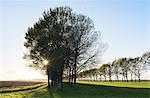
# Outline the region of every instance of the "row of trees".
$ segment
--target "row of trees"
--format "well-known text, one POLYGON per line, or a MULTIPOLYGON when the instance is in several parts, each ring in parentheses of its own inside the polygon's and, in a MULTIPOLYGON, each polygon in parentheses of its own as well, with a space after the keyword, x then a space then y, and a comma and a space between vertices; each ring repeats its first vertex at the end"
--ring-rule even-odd
POLYGON ((110 81, 112 81, 112 77, 114 77, 113 79, 117 80, 121 80, 125 81, 124 80, 128 82, 128 80, 132 80, 131 81, 134 79, 136 82, 137 78, 140 83, 142 71, 145 70, 150 70, 148 69, 150 66, 150 51, 147 52, 145 52, 141 57, 131 58, 120 58, 116 60, 115 59, 112 63, 104 64, 101 65, 100 68, 96 68, 84 71, 78 74, 78 78, 87 79, 96 80, 101 80, 102 78, 106 81, 107 78, 110 81), (99 75, 99 79, 98 78, 99 75), (130 79, 129 78, 130 76, 130 79))
POLYGON ((76 83, 76 79, 77 73, 78 70, 82 70, 84 68, 88 65, 94 65, 92 64, 96 62, 96 57, 103 52, 104 48, 105 45, 99 40, 100 36, 100 33, 95 30, 94 25, 92 21, 89 17, 79 14, 74 13, 70 7, 57 7, 53 9, 50 8, 49 10, 43 13, 43 17, 39 19, 39 21, 35 23, 33 27, 29 27, 25 35, 25 41, 24 45, 28 50, 28 51, 23 58, 31 61, 31 64, 28 66, 33 68, 38 69, 47 74, 48 77, 48 84, 50 88, 50 82, 49 80, 51 80, 51 85, 57 85, 60 89, 61 87, 62 79, 65 72, 69 72, 69 79, 76 83))

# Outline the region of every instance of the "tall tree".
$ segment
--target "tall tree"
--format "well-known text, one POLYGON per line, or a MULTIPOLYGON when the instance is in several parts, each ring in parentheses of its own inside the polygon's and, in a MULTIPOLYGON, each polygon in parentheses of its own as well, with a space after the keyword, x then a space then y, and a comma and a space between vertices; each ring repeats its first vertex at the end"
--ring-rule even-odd
POLYGON ((77 73, 81 71, 83 71, 83 69, 89 65, 94 65, 94 63, 98 61, 96 61, 97 57, 101 55, 107 47, 106 48, 106 44, 102 43, 100 39, 100 32, 97 32, 94 27, 94 25, 92 21, 89 17, 80 14, 72 17, 70 22, 69 23, 71 30, 70 28, 69 32, 71 35, 70 39, 69 37, 68 40, 68 45, 70 50, 69 54, 70 52, 69 62, 67 66, 66 65, 66 69, 67 67, 71 68, 72 72, 72 79, 76 84, 77 73))
MULTIPOLYGON (((51 85, 57 85, 61 89, 61 85, 64 68, 68 68, 69 66, 69 76, 71 72, 72 76, 72 81, 74 78, 74 82, 76 82, 77 70, 77 66, 79 70, 83 68, 87 65, 85 64, 90 64, 94 62, 95 57, 98 55, 99 51, 97 51, 91 52, 92 46, 97 40, 99 37, 99 32, 95 31, 94 25, 91 19, 90 18, 80 14, 73 13, 71 8, 69 7, 57 7, 53 9, 51 9, 51 8, 43 13, 43 17, 39 19, 39 21, 35 23, 33 27, 29 27, 25 35, 26 42, 25 40, 24 46, 29 50, 27 54, 26 53, 25 58, 31 60, 31 62, 30 67, 31 67, 42 70, 44 73, 45 71, 48 76, 48 85, 50 85, 49 81, 51 78, 52 82, 51 85), (49 63, 47 64, 43 64, 43 63, 46 59, 49 63)), ((99 49, 103 49, 102 44, 100 44, 101 48, 99 49)))
POLYGON ((66 46, 67 42, 65 39, 66 39, 69 37, 68 28, 69 26, 68 21, 72 14, 72 9, 68 7, 56 7, 58 8, 50 9, 47 11, 43 12, 43 17, 39 19, 39 21, 35 23, 33 27, 29 27, 27 32, 26 33, 25 38, 26 40, 24 45, 29 51, 25 56, 25 58, 29 58, 32 62, 33 63, 29 66, 31 67, 42 70, 46 72, 47 72, 48 78, 48 85, 49 83, 49 79, 53 80, 52 81, 52 84, 57 85, 61 85, 63 69, 64 65, 65 59, 67 55, 66 55, 68 51, 66 46), (49 61, 48 65, 44 65, 41 63, 45 60, 47 60, 49 61), (66 36, 67 34, 68 36, 66 36))
POLYGON ((98 48, 93 51, 93 48, 97 47, 96 46, 95 44, 98 39, 100 35, 99 36, 99 32, 95 31, 93 23, 91 19, 82 15, 79 15, 77 21, 78 19, 78 24, 76 27, 75 25, 76 31, 74 31, 79 33, 74 33, 73 39, 74 38, 72 41, 73 45, 73 56, 72 54, 73 58, 73 61, 74 63, 72 67, 73 67, 74 72, 73 76, 74 74, 74 83, 76 83, 77 70, 78 71, 79 71, 83 69, 88 65, 90 65, 94 63, 96 58, 102 50, 99 50, 102 49, 103 49, 102 43, 99 43, 99 47, 100 45, 101 47, 100 46, 98 51, 98 48), (95 47, 92 46, 95 45, 95 47))

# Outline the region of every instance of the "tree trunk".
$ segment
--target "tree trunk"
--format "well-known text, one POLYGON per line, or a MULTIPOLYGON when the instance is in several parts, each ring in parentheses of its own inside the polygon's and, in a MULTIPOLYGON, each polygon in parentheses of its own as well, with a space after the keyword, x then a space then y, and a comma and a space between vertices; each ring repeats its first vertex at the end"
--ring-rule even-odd
POLYGON ((140 81, 140 74, 139 76, 139 83, 140 81))
POLYGON ((118 75, 118 73, 116 73, 116 80, 118 81, 119 80, 118 75))
POLYGON ((77 60, 78 52, 76 48, 75 58, 74 67, 74 85, 76 83, 77 73, 76 66, 77 68, 77 60))
POLYGON ((72 70, 71 73, 72 71, 71 76, 71 83, 70 81, 71 86, 72 86, 74 78, 74 72, 73 74, 74 70, 72 68, 72 70))
POLYGON ((123 82, 123 77, 124 77, 122 74, 122 80, 123 82))
POLYGON ((128 83, 128 73, 126 71, 126 79, 128 83))
POLYGON ((101 78, 102 78, 100 73, 100 80, 101 82, 101 78))
POLYGON ((62 71, 61 74, 59 77, 57 85, 58 89, 62 89, 62 71))
POLYGON ((111 79, 111 75, 109 75, 109 81, 113 81, 111 79))
POLYGON ((69 78, 68 76, 69 80, 69 85, 71 82, 71 67, 69 70, 69 78))
POLYGON ((138 72, 138 79, 140 83, 140 72, 138 72))
POLYGON ((135 83, 136 81, 136 74, 135 76, 135 83))
POLYGON ((50 89, 50 81, 49 83, 50 78, 49 71, 47 77, 48 75, 47 83, 48 81, 48 89, 50 89))
POLYGON ((131 74, 131 82, 133 80, 132 77, 132 71, 131 74))
POLYGON ((74 73, 74 84, 76 84, 77 73, 76 72, 76 68, 75 66, 74 73))
POLYGON ((54 79, 51 79, 51 86, 54 86, 54 79))
POLYGON ((104 76, 105 78, 105 83, 106 81, 106 75, 104 76))
POLYGON ((125 81, 125 73, 123 71, 122 76, 122 81, 125 81))
POLYGON ((96 73, 96 82, 98 79, 98 75, 96 73))

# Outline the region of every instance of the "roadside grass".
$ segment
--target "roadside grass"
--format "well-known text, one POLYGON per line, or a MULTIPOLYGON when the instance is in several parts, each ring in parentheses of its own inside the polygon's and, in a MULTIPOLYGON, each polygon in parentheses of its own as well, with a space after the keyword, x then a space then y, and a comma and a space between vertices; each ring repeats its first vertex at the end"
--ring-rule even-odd
POLYGON ((115 81, 109 82, 110 81, 103 82, 105 81, 90 81, 84 80, 86 81, 77 81, 77 83, 86 84, 102 85, 109 86, 122 87, 138 88, 150 88, 150 81, 143 81, 139 82, 131 81, 127 82, 123 81, 124 82, 120 81, 122 82, 118 81, 120 82, 115 81))

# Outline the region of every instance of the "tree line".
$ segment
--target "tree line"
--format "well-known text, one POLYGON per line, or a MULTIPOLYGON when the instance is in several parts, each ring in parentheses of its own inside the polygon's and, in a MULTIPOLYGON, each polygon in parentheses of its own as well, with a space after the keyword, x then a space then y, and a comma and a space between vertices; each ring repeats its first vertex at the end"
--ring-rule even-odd
POLYGON ((90 65, 93 65, 97 63, 96 58, 102 54, 106 47, 106 46, 100 39, 101 33, 95 30, 93 22, 90 18, 84 15, 73 12, 71 8, 66 6, 60 6, 62 7, 50 8, 48 11, 44 11, 43 15, 33 26, 28 28, 27 32, 25 34, 25 40, 24 45, 28 50, 26 54, 24 55, 24 59, 26 59, 30 61, 29 67, 39 70, 40 70, 44 73, 46 73, 48 82, 48 87, 49 87, 54 85, 61 89, 62 85, 62 80, 65 72, 69 72, 69 78, 72 82, 76 83, 77 71, 81 70, 85 68, 90 65))
POLYGON ((78 74, 78 78, 80 79, 91 80, 102 80, 106 81, 107 80, 112 81, 112 78, 113 77, 114 77, 113 79, 116 80, 128 81, 127 82, 130 80, 131 81, 137 81, 137 79, 140 83, 142 71, 145 70, 149 70, 150 64, 150 51, 147 52, 145 52, 142 56, 134 58, 120 58, 115 60, 111 63, 103 64, 98 68, 91 69, 83 71, 78 74), (99 75, 99 79, 98 77, 99 75))

